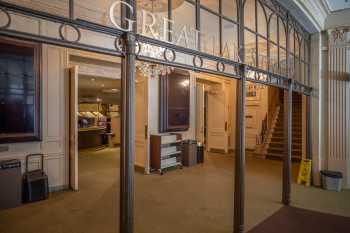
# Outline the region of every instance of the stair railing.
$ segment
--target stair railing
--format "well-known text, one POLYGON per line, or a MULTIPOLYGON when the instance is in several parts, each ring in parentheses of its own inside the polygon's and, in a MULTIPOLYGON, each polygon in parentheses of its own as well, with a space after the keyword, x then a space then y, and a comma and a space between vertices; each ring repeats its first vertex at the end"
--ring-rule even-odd
POLYGON ((261 125, 261 129, 260 133, 257 137, 257 143, 255 144, 259 145, 264 144, 266 140, 267 136, 268 128, 268 117, 266 113, 264 120, 263 118, 261 125))

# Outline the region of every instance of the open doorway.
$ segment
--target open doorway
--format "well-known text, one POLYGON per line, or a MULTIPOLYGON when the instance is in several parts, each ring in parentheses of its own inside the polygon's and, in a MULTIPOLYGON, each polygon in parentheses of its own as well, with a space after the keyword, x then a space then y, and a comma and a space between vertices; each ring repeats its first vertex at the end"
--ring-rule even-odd
POLYGON ((111 165, 118 166, 119 156, 120 134, 120 89, 121 85, 120 74, 120 65, 119 58, 115 58, 111 59, 103 56, 76 52, 69 55, 69 93, 69 107, 70 123, 69 127, 70 135, 70 141, 69 145, 70 155, 70 187, 77 192, 84 183, 84 178, 82 185, 79 178, 91 175, 96 171, 96 175, 100 171, 111 165))
POLYGON ((206 151, 211 152, 227 153, 234 149, 234 141, 235 109, 234 111, 235 101, 234 89, 235 81, 205 74, 198 74, 196 78, 196 140, 205 146, 206 151))
MULTIPOLYGON (((284 153, 284 131, 285 133, 284 119, 285 115, 284 110, 284 90, 276 87, 252 83, 248 81, 247 86, 246 109, 246 147, 250 154, 260 158, 272 160, 282 160, 284 153)), ((306 116, 305 101, 299 93, 293 93, 292 130, 292 159, 294 162, 298 162, 305 156, 306 136, 305 127, 306 129, 306 116)))

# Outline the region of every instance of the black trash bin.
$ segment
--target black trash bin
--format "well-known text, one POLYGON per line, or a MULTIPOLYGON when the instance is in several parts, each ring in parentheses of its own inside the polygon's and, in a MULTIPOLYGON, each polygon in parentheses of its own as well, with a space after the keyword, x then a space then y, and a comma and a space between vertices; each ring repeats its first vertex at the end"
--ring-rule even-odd
POLYGON ((194 140, 187 140, 183 142, 182 160, 182 164, 187 167, 196 165, 197 163, 197 150, 196 145, 197 147, 197 142, 194 140))
POLYGON ((198 143, 197 146, 197 163, 204 163, 204 147, 202 143, 198 143))

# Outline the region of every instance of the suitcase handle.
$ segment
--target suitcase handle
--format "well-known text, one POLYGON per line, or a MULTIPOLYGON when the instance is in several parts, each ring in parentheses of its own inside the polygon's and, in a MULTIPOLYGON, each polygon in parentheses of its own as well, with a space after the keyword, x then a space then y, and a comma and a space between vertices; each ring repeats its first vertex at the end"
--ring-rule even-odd
POLYGON ((30 154, 26 156, 26 173, 28 173, 28 167, 30 166, 28 166, 30 158, 36 157, 40 157, 41 163, 40 161, 41 167, 41 169, 39 170, 44 171, 44 155, 42 154, 37 153, 39 154, 30 154))

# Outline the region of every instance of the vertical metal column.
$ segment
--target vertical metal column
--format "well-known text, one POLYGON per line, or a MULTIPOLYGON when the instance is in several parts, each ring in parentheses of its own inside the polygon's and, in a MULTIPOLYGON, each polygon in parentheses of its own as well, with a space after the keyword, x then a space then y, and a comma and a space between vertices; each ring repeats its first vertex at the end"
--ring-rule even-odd
POLYGON ((69 0, 69 19, 74 20, 74 0, 69 0))
MULTIPOLYGON (((124 34, 124 38, 125 54, 122 60, 121 96, 121 152, 120 159, 121 157, 120 174, 120 233, 133 233, 134 229, 134 168, 135 146, 135 75, 136 64, 135 45, 135 41, 136 25, 134 25, 133 30, 124 34)), ((133 8, 133 11, 122 6, 122 24, 125 28, 127 25, 126 18, 136 21, 136 0, 127 0, 126 2, 130 4, 133 8)))
POLYGON ((283 169, 283 184, 282 203, 289 206, 291 198, 291 184, 292 176, 291 172, 292 146, 292 98, 293 94, 292 87, 293 83, 291 79, 289 82, 288 89, 284 90, 284 146, 283 169))
POLYGON ((312 96, 310 93, 310 95, 306 97, 306 105, 307 111, 306 109, 307 118, 306 141, 306 146, 307 144, 306 151, 306 158, 312 160, 312 96))
MULTIPOLYGON (((293 81, 289 79, 288 82, 288 89, 284 89, 284 110, 283 108, 284 114, 284 120, 283 124, 284 132, 284 145, 283 168, 282 192, 282 203, 289 206, 291 198, 291 169, 292 147, 292 96, 293 94, 292 89, 293 85, 293 81)), ((289 15, 287 12, 287 26, 286 30, 287 38, 286 44, 287 50, 287 74, 288 78, 293 78, 290 68, 290 40, 289 42, 290 36, 290 32, 289 15)))
MULTIPOLYGON (((312 140, 313 142, 312 135, 312 123, 313 125, 312 118, 312 94, 311 92, 309 96, 307 96, 307 139, 306 158, 311 160, 313 156, 312 155, 312 140)), ((308 69, 307 76, 308 81, 307 84, 310 88, 312 85, 311 79, 312 81, 311 72, 311 64, 310 60, 311 56, 311 35, 308 40, 309 42, 307 43, 308 57, 308 61, 307 59, 308 65, 308 69)))
MULTIPOLYGON (((244 225, 245 203, 244 201, 245 197, 245 101, 246 91, 245 66, 241 65, 239 70, 241 79, 237 81, 237 102, 236 115, 237 113, 236 122, 236 145, 235 168, 235 175, 234 198, 234 233, 244 233, 244 225)), ((238 3, 239 34, 239 54, 242 61, 244 63, 245 52, 244 49, 244 15, 243 0, 239 0, 238 3)))

